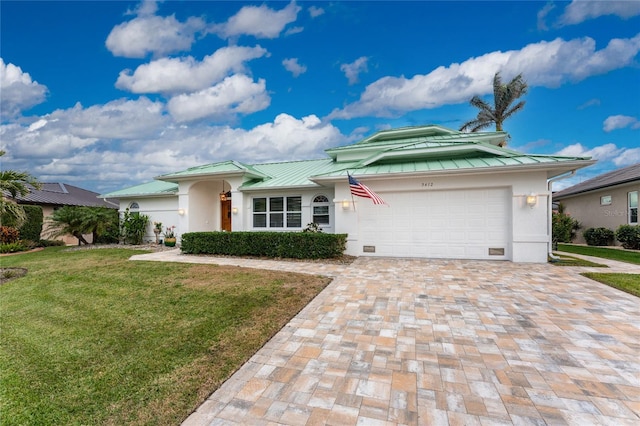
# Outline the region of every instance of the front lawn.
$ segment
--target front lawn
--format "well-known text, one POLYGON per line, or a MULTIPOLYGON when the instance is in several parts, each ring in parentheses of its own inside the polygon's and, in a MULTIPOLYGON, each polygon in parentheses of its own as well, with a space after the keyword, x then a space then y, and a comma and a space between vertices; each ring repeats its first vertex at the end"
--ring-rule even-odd
POLYGON ((579 254, 598 257, 630 263, 636 264, 640 264, 640 252, 621 249, 586 246, 562 244, 558 244, 558 251, 579 254))
POLYGON ((640 297, 640 274, 605 273, 591 273, 583 273, 582 275, 589 278, 639 297, 640 297))
POLYGON ((4 257, 0 260, 2 268, 20 267, 29 269, 26 276, 0 284, 0 411, 3 424, 135 424, 178 425, 213 391, 328 284, 330 279, 308 275, 208 265, 128 261, 129 256, 140 252, 124 249, 63 251, 59 248, 49 248, 40 252, 4 257))

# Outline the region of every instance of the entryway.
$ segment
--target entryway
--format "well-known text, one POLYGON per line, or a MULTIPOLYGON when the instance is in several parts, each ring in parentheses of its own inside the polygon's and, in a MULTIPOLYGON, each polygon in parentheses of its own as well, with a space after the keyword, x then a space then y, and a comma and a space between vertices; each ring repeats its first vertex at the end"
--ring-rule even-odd
POLYGON ((224 231, 231 232, 232 227, 231 220, 232 211, 231 208, 231 201, 232 200, 228 199, 220 202, 221 208, 220 207, 221 215, 221 230, 224 231))

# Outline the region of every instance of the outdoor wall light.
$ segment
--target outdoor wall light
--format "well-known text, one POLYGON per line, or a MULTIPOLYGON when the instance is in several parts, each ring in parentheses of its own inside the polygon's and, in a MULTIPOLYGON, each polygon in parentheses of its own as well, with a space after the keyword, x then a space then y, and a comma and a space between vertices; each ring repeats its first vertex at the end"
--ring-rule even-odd
POLYGON ((180 216, 184 216, 186 212, 185 209, 180 209, 179 208, 178 213, 180 216))
POLYGON ((526 205, 532 208, 537 204, 537 195, 534 193, 532 193, 526 196, 526 205))
POLYGON ((235 215, 239 214, 238 213, 238 209, 237 207, 233 207, 232 209, 232 213, 235 215))
POLYGON ((343 200, 341 203, 343 210, 345 210, 349 209, 349 201, 347 200, 343 200))

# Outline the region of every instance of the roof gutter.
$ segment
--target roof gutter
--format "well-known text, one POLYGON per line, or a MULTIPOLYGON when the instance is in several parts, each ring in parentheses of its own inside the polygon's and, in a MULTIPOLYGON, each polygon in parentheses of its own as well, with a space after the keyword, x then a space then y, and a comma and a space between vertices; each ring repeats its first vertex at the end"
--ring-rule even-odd
POLYGON ((554 177, 547 180, 547 187, 549 195, 547 201, 548 205, 547 207, 548 215, 547 219, 548 225, 548 235, 549 239, 548 244, 548 255, 550 259, 556 261, 561 259, 553 254, 553 246, 552 223, 552 186, 553 182, 573 176, 576 172, 576 168, 563 174, 554 177))

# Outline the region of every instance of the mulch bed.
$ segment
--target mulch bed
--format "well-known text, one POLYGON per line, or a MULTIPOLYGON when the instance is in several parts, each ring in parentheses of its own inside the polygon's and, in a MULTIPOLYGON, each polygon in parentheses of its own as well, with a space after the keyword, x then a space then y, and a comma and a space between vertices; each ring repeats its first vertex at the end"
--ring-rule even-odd
POLYGON ((28 271, 26 268, 0 268, 0 285, 4 284, 14 279, 22 277, 26 275, 28 271))

